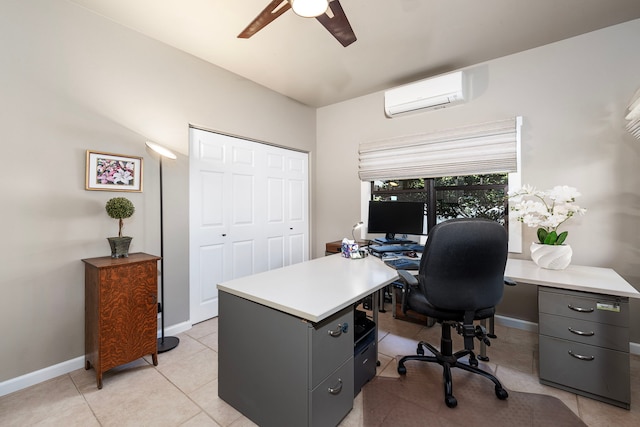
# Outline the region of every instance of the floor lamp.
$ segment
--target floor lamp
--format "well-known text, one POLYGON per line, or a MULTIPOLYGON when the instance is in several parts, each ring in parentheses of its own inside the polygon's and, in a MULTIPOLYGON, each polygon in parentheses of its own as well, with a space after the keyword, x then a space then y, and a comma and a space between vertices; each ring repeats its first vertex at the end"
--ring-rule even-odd
POLYGON ((155 152, 159 154, 159 176, 160 198, 160 269, 160 283, 161 299, 160 303, 161 321, 161 336, 157 341, 157 345, 158 353, 168 352, 178 346, 179 342, 179 338, 175 337, 165 337, 165 328, 164 323, 165 319, 164 290, 164 247, 163 242, 164 238, 163 229, 163 174, 162 170, 163 158, 176 159, 176 155, 167 149, 159 145, 152 142, 146 142, 146 146, 155 152))

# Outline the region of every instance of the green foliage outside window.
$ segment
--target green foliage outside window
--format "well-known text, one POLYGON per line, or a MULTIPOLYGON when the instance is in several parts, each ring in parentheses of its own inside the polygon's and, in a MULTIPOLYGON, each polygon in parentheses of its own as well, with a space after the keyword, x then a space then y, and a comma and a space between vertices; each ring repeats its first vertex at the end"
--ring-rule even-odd
MULTIPOLYGON (((403 180, 396 180, 376 181, 372 182, 372 200, 425 201, 428 211, 430 205, 435 205, 435 223, 453 218, 470 217, 487 218, 498 222, 506 226, 507 199, 508 185, 508 174, 498 174, 475 175, 403 180)), ((430 228, 436 224, 429 224, 430 228)))

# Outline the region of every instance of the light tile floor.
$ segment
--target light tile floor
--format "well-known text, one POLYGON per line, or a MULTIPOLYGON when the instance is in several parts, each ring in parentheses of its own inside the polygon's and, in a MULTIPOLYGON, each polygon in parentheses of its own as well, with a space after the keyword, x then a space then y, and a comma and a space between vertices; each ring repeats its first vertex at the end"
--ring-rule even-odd
MULTIPOLYGON (((215 318, 197 325, 179 336, 181 344, 173 350, 159 355, 159 365, 154 367, 149 356, 105 373, 102 390, 97 390, 94 371, 81 369, 0 398, 0 426, 225 426, 241 427, 256 425, 217 397, 218 358, 218 322, 215 318)), ((589 426, 640 426, 640 356, 631 355, 631 378, 632 410, 626 410, 540 384, 537 377, 537 334, 496 325, 497 338, 489 349, 490 365, 508 390, 531 392, 552 395, 559 398, 589 426)), ((429 328, 393 318, 390 310, 380 314, 378 375, 397 376, 395 361, 397 355, 414 354, 417 340, 425 340, 439 345, 440 327, 429 328)), ((354 408, 340 424, 344 427, 363 427, 361 392, 354 401, 354 408)), ((457 341, 454 348, 460 348, 461 341, 457 341)))

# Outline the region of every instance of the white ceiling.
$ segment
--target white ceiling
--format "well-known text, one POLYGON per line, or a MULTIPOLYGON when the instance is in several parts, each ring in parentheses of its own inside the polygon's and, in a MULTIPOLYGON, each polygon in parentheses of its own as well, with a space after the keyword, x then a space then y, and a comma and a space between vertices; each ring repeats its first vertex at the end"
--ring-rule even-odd
POLYGON ((345 49, 317 20, 299 17, 290 10, 249 39, 238 39, 237 35, 266 7, 270 0, 69 0, 139 32, 212 63, 312 107, 320 107, 550 43, 640 17, 640 0, 340 0, 358 40, 345 49))

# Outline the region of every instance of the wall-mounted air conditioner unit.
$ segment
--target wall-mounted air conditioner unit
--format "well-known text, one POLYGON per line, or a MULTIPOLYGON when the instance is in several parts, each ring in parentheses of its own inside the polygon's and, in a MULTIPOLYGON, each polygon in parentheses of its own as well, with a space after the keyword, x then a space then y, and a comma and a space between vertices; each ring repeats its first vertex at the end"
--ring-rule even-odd
POLYGON ((391 118, 398 115, 412 112, 430 110, 448 107, 461 103, 465 101, 465 88, 464 73, 460 71, 455 72, 419 81, 391 89, 385 92, 385 112, 387 116, 391 118))

